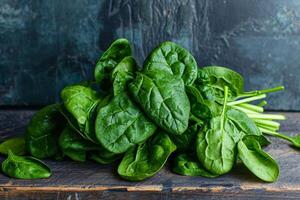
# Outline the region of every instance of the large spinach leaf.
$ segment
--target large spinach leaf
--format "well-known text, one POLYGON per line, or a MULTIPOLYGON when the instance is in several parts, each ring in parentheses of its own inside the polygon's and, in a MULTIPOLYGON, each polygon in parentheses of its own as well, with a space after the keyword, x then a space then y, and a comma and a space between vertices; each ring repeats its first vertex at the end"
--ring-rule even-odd
POLYGON ((50 170, 44 163, 37 159, 32 157, 26 157, 14 155, 9 149, 7 159, 2 162, 2 172, 8 176, 10 177, 22 179, 30 179, 47 178, 51 175, 51 171, 50 170))
POLYGON ((186 154, 183 153, 176 156, 173 163, 172 171, 178 174, 186 176, 201 176, 209 178, 213 178, 219 176, 214 174, 213 174, 206 170, 199 162, 194 156, 186 154))
POLYGON ((132 103, 128 96, 124 93, 123 93, 116 96, 105 106, 99 109, 96 120, 96 136, 100 143, 108 150, 114 153, 123 153, 127 150, 132 146, 139 143, 143 142, 151 136, 156 130, 156 126, 152 122, 147 119, 137 106, 132 103))
POLYGON ((26 132, 26 147, 29 153, 33 156, 39 158, 46 158, 54 156, 59 151, 58 142, 58 137, 60 133, 65 126, 66 123, 64 118, 61 114, 59 110, 61 105, 57 104, 53 104, 47 106, 43 108, 34 115, 31 120, 27 127, 26 132))
POLYGON ((225 86, 224 92, 225 94, 224 104, 222 112, 220 116, 215 117, 210 120, 210 127, 203 129, 203 131, 198 134, 196 145, 196 149, 198 158, 204 167, 212 173, 214 174, 221 175, 226 173, 231 170, 234 164, 236 156, 236 142, 240 136, 239 137, 239 132, 233 124, 228 122, 226 115, 226 106, 228 94, 228 88, 225 86))
POLYGON ((124 57, 132 55, 131 54, 131 49, 128 40, 121 38, 122 39, 118 39, 112 43, 110 47, 106 50, 98 61, 96 65, 94 74, 96 82, 97 80, 103 88, 104 89, 106 89, 110 87, 111 79, 110 81, 111 72, 116 66, 124 57))
POLYGON ((81 85, 71 85, 73 86, 68 86, 63 89, 61 93, 61 97, 63 102, 64 107, 67 112, 64 112, 71 125, 80 133, 83 137, 92 141, 96 141, 94 127, 94 121, 96 114, 97 106, 100 100, 98 93, 89 87, 81 85))
POLYGON ((139 104, 147 115, 158 125, 163 129, 168 132, 172 134, 181 134, 187 129, 188 125, 189 116, 190 110, 190 104, 187 96, 185 92, 185 88, 182 80, 178 77, 167 74, 162 71, 148 71, 144 73, 137 73, 136 79, 131 83, 129 85, 129 89, 134 98, 139 104))
POLYGON ((279 175, 279 168, 277 164, 270 155, 269 155, 261 149, 259 142, 253 139, 242 139, 238 144, 238 156, 249 170, 259 178, 264 181, 269 182, 275 182, 279 175))
POLYGON ((152 176, 156 174, 164 165, 171 153, 175 151, 176 147, 175 145, 166 133, 158 131, 153 137, 143 144, 137 145, 128 150, 122 160, 118 168, 118 174, 122 177, 127 180, 134 181, 138 181, 143 180, 152 176))
POLYGON ((167 42, 162 43, 150 53, 146 60, 144 64, 144 69, 147 70, 155 71, 157 70, 166 72, 170 74, 180 76, 183 80, 186 85, 190 85, 194 82, 197 77, 197 64, 194 58, 187 50, 176 44, 172 42, 167 42))

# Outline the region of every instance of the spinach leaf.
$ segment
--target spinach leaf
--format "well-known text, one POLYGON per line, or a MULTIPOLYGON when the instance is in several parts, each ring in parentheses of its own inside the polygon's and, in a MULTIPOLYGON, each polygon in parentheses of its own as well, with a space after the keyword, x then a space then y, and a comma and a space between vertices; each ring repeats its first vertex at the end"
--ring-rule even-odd
POLYGON ((134 181, 140 181, 150 177, 156 174, 164 165, 168 158, 176 149, 175 145, 166 133, 159 131, 145 143, 135 146, 128 150, 119 165, 118 170, 118 174, 123 178, 127 180, 134 181))
POLYGON ((58 153, 59 149, 58 144, 58 136, 62 130, 65 126, 65 119, 61 114, 59 110, 61 105, 57 104, 53 104, 47 106, 43 108, 34 115, 31 120, 27 127, 26 132, 25 144, 28 151, 32 156, 39 158, 48 158, 53 156, 58 153))
POLYGON ((199 122, 203 121, 207 122, 208 121, 212 118, 217 116, 220 115, 222 107, 217 103, 214 101, 208 100, 202 97, 202 95, 200 91, 194 86, 186 86, 186 92, 188 96, 191 105, 191 109, 190 118, 199 122))
POLYGON ((155 70, 167 72, 172 75, 180 76, 186 85, 190 85, 194 82, 197 77, 197 64, 194 58, 187 50, 176 44, 172 42, 166 42, 162 43, 150 53, 146 60, 144 64, 144 69, 146 70, 157 71, 155 70))
POLYGON ((96 141, 94 128, 94 124, 96 113, 96 109, 99 102, 100 98, 97 92, 88 87, 80 85, 71 85, 73 86, 68 86, 63 89, 61 93, 61 97, 63 102, 64 107, 67 112, 68 113, 64 112, 70 123, 85 139, 92 141, 96 141))
POLYGON ((261 149, 259 142, 253 139, 248 139, 244 140, 243 138, 238 144, 238 155, 239 157, 248 169, 259 178, 264 181, 269 182, 275 182, 279 175, 279 168, 277 164, 270 155, 269 155, 261 149))
POLYGON ((231 170, 235 162, 236 154, 236 145, 235 140, 237 140, 234 135, 239 133, 233 125, 228 122, 226 115, 226 106, 228 94, 228 88, 225 86, 224 92, 225 94, 224 104, 222 112, 220 116, 215 117, 210 120, 210 127, 205 128, 198 135, 196 143, 196 150, 198 158, 202 165, 209 171, 214 174, 219 175, 225 174, 231 170))
POLYGON ((242 76, 236 72, 230 69, 224 67, 216 66, 209 66, 198 70, 198 75, 196 80, 195 83, 197 87, 201 92, 204 96, 207 99, 221 103, 223 102, 224 96, 224 86, 227 86, 229 89, 228 97, 229 101, 234 100, 239 94, 243 93, 244 89, 244 81, 242 76))
POLYGON ((123 153, 136 144, 143 142, 149 138, 156 130, 156 126, 152 122, 147 119, 137 106, 132 103, 128 96, 124 93, 123 93, 116 96, 105 106, 99 109, 96 120, 96 136, 98 140, 103 146, 103 147, 109 151, 117 154, 119 153, 123 153))
POLYGON ((122 39, 118 39, 112 43, 110 47, 106 50, 98 61, 96 65, 94 74, 95 78, 96 81, 102 85, 104 89, 108 89, 110 87, 111 79, 110 81, 111 72, 121 60, 127 56, 131 56, 131 48, 129 43, 128 40, 121 38, 122 39))
POLYGON ((148 116, 151 119, 159 126, 163 129, 169 133, 174 134, 181 134, 187 129, 188 125, 189 116, 190 110, 190 104, 187 96, 185 92, 185 88, 182 80, 178 77, 167 74, 162 71, 149 71, 145 73, 138 73, 134 81, 129 84, 129 89, 134 98, 148 116))
POLYGON ((3 154, 7 155, 9 150, 10 150, 16 155, 25 155, 26 153, 25 141, 25 137, 23 136, 14 136, 16 137, 12 137, 6 140, 0 144, 0 153, 3 154))
POLYGON ((184 153, 176 156, 173 163, 172 171, 178 174, 186 176, 201 176, 209 178, 213 178, 219 176, 214 174, 213 174, 206 170, 199 162, 195 157, 184 153))
MULTIPOLYGON (((252 138, 258 140, 261 146, 265 146, 271 143, 270 142, 266 137, 265 137, 252 119, 248 117, 248 115, 238 109, 230 108, 227 112, 226 114, 229 120, 234 123, 235 126, 241 131, 243 135, 251 136, 252 138)), ((241 139, 243 137, 242 135, 241 139)))
POLYGON ((119 64, 117 64, 111 74, 113 82, 113 89, 114 95, 117 95, 126 91, 126 83, 134 78, 134 74, 133 74, 137 69, 137 65, 133 57, 129 56, 128 56, 121 60, 119 64))
POLYGON ((63 155, 67 155, 69 157, 73 160, 82 162, 86 160, 86 152, 92 150, 98 150, 99 148, 97 145, 88 140, 86 140, 79 135, 75 130, 68 126, 64 129, 59 137, 59 145, 63 153, 63 155))
POLYGON ((2 162, 2 172, 8 176, 10 177, 22 179, 30 179, 47 178, 51 175, 51 171, 50 170, 44 163, 37 159, 32 157, 25 157, 14 155, 9 149, 7 159, 2 162))

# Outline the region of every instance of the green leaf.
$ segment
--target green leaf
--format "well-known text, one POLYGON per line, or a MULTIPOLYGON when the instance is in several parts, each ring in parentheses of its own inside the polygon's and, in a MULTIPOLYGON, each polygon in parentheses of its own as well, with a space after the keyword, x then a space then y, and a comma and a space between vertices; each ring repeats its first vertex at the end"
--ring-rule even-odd
POLYGON ((62 130, 65 126, 66 122, 64 118, 61 114, 59 110, 60 110, 60 104, 53 104, 47 106, 43 108, 34 115, 28 125, 26 131, 26 137, 25 141, 28 152, 33 156, 39 158, 47 158, 52 157, 59 152, 58 144, 58 136, 62 130))
POLYGON ((236 156, 236 141, 238 141, 240 136, 235 126, 227 120, 226 112, 227 110, 228 87, 225 85, 224 92, 224 103, 221 115, 213 118, 210 121, 210 127, 206 127, 203 131, 198 134, 196 145, 196 150, 198 158, 202 165, 209 171, 214 174, 219 175, 225 174, 231 170, 235 162, 236 156))
POLYGON ((123 153, 136 144, 143 142, 149 138, 156 130, 156 126, 152 122, 147 119, 137 106, 133 104, 127 95, 123 93, 116 96, 105 106, 99 109, 96 120, 96 136, 98 140, 102 145, 106 149, 111 152, 118 154, 119 153, 123 153))
POLYGON ((131 55, 131 49, 128 40, 121 38, 122 39, 118 39, 112 43, 110 47, 103 53, 101 57, 98 61, 96 65, 94 74, 96 82, 97 81, 105 89, 110 87, 111 80, 110 79, 112 70, 116 67, 119 62, 124 58, 131 55))
POLYGON ((119 159, 120 159, 123 154, 116 154, 108 151, 103 148, 99 151, 90 152, 89 156, 89 160, 90 159, 98 163, 103 164, 109 164, 119 159))
POLYGON ((175 145, 166 133, 159 131, 150 139, 145 143, 135 146, 128 150, 122 160, 118 168, 118 174, 123 178, 127 180, 134 181, 140 181, 155 175, 164 165, 171 154, 173 152, 177 149, 175 145))
POLYGON ((144 69, 152 71, 163 71, 167 73, 181 77, 186 85, 192 85, 195 80, 197 76, 197 64, 194 58, 188 51, 177 44, 168 41, 162 43, 150 53, 146 60, 144 64, 144 69))
POLYGON ((268 182, 272 182, 276 181, 279 175, 279 168, 276 162, 272 157, 262 150, 259 144, 259 142, 253 139, 247 139, 245 140, 241 140, 238 144, 238 155, 239 157, 248 169, 255 175, 262 180, 268 182))
POLYGON ((16 155, 25 155, 26 153, 25 141, 25 137, 23 136, 14 136, 16 137, 12 137, 6 140, 0 144, 0 153, 3 154, 7 155, 9 150, 10 150, 16 155))
POLYGON ((191 156, 187 154, 183 153, 176 156, 173 163, 172 171, 178 174, 186 176, 200 176, 208 178, 213 178, 219 176, 214 174, 213 174, 206 170, 195 157, 191 156))
POLYGON ((63 112, 71 125, 81 134, 84 138, 94 142, 96 141, 94 127, 94 120, 96 116, 96 109, 99 102, 100 98, 97 92, 88 87, 80 85, 72 85, 64 88, 61 92, 61 96, 63 103, 64 107, 67 112, 63 112))
POLYGON ((190 104, 187 96, 185 92, 185 88, 182 80, 176 76, 172 76, 163 72, 164 71, 151 71, 153 72, 148 71, 147 73, 137 73, 136 79, 131 83, 129 85, 129 89, 134 99, 141 107, 148 117, 154 121, 159 127, 172 134, 181 134, 187 129, 188 125, 190 109, 190 104))
POLYGON ((220 102, 218 103, 223 103, 224 95, 224 86, 227 86, 229 88, 229 92, 228 97, 229 101, 234 100, 239 94, 243 93, 244 89, 244 81, 242 76, 236 72, 230 69, 224 67, 216 66, 207 66, 209 67, 205 67, 198 70, 198 76, 195 82, 195 83, 197 87, 201 92, 204 96, 206 98, 210 100, 220 102))
POLYGON ((35 158, 31 157, 27 157, 19 156, 15 155, 9 150, 7 159, 2 162, 2 172, 8 176, 13 178, 24 179, 33 179, 46 178, 50 177, 51 173, 50 169, 42 162, 39 160, 35 158))
POLYGON ((86 152, 89 151, 93 150, 97 150, 100 148, 96 144, 92 142, 81 137, 75 130, 68 126, 64 129, 59 137, 59 145, 64 155, 66 155, 72 159, 72 160, 79 161, 85 161, 86 159, 86 152))
POLYGON ((113 91, 115 96, 126 91, 126 86, 128 81, 132 80, 134 77, 134 73, 137 69, 137 65, 133 57, 129 56, 127 56, 118 63, 114 69, 111 74, 113 83, 113 91))

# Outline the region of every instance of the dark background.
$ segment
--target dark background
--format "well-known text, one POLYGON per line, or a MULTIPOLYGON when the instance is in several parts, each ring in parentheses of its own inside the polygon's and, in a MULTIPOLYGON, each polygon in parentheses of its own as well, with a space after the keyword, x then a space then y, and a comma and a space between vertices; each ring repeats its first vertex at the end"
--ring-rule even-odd
POLYGON ((300 110, 300 36, 300 0, 63 0, 0 0, 0 106, 7 106, 11 105, 30 106, 49 104, 59 100, 59 92, 64 85, 92 78, 95 63, 103 51, 113 40, 119 37, 125 37, 133 43, 135 56, 140 64, 151 49, 163 41, 168 40, 176 42, 190 50, 196 58, 199 66, 212 65, 227 66, 236 70, 245 76, 247 89, 257 89, 285 84, 286 88, 284 92, 272 95, 269 108, 273 110, 300 110))

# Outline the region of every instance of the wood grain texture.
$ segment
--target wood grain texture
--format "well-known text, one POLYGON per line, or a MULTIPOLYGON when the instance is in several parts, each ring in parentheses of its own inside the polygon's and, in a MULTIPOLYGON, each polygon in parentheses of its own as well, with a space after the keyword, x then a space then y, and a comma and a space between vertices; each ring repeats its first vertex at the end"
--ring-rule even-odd
MULTIPOLYGON (((300 151, 296 149, 289 147, 286 142, 278 139, 270 138, 273 143, 265 149, 279 162, 281 173, 279 180, 275 183, 263 183, 255 177, 242 165, 238 165, 231 173, 217 178, 211 179, 199 177, 189 177, 177 175, 170 172, 169 165, 162 169, 156 176, 141 182, 128 182, 120 179, 116 173, 116 165, 102 165, 92 162, 80 163, 69 161, 64 161, 60 162, 49 160, 45 160, 52 170, 53 174, 49 179, 33 180, 22 180, 12 179, 0 174, 0 199, 74 199, 78 200, 85 199, 171 199, 267 199, 300 199, 300 151)), ((24 133, 24 127, 28 122, 34 111, 28 110, 23 111, 17 110, 0 111, 0 138, 5 138, 11 135, 24 133)), ((294 135, 300 130, 300 113, 284 113, 288 119, 282 123, 282 131, 287 134, 294 135)))

